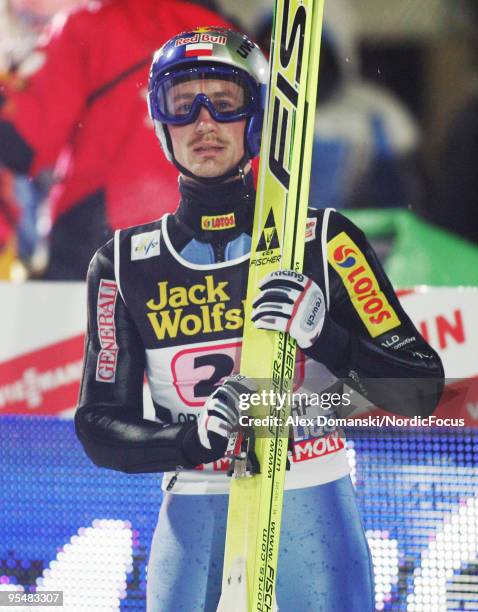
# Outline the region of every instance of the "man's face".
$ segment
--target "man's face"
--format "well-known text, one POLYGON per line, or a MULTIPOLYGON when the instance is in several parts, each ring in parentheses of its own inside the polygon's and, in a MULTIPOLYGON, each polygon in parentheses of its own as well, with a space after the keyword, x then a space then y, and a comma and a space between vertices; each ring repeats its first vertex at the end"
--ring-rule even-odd
MULTIPOLYGON (((223 175, 239 163, 244 154, 244 139, 245 119, 227 123, 215 121, 206 107, 202 106, 196 120, 189 124, 183 126, 167 125, 171 138, 175 159, 192 173, 200 177, 213 177, 223 175)), ((244 103, 244 93, 241 87, 233 82, 217 79, 200 79, 174 85, 168 93, 168 106, 177 114, 186 114, 197 94, 204 93, 212 102, 218 111, 227 112, 241 107, 244 103)))

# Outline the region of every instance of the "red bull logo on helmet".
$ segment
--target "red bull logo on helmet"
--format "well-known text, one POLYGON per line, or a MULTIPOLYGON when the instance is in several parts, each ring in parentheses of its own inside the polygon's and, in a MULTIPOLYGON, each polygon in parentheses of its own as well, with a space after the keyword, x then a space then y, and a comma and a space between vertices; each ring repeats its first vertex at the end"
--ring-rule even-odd
POLYGON ((340 233, 328 243, 328 261, 341 278, 353 305, 372 338, 378 336, 400 325, 400 321, 394 310, 381 290, 376 277, 362 252, 345 231, 340 233))
POLYGON ((198 32, 191 35, 186 36, 176 39, 175 44, 176 47, 181 46, 194 44, 201 43, 207 43, 223 45, 223 46, 227 44, 227 35, 213 32, 206 32, 200 33, 198 32))

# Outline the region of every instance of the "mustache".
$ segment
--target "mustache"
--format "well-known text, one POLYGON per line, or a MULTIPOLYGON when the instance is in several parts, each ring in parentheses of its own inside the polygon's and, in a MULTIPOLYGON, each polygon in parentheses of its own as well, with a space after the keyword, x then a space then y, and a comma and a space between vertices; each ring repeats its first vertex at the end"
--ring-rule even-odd
POLYGON ((206 137, 196 137, 191 139, 188 143, 190 147, 195 147, 201 145, 226 146, 227 141, 221 138, 215 137, 210 138, 206 137))

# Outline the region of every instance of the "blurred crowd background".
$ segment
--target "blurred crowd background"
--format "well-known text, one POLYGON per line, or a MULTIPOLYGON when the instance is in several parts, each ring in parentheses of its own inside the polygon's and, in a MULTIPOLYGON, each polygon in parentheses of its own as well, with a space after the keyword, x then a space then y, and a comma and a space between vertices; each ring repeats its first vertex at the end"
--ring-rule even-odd
MULTIPOLYGON (((177 172, 163 157, 147 115, 145 95, 151 53, 173 34, 193 26, 228 23, 248 33, 267 53, 270 41, 273 3, 269 0, 221 0, 189 3, 170 0, 0 0, 0 279, 83 280, 91 254, 118 228, 145 222, 175 209, 177 202, 177 172)), ((345 212, 368 234, 393 281, 400 284, 478 285, 478 10, 476 0, 325 0, 325 19, 318 96, 310 202, 313 207, 332 206, 345 212)))

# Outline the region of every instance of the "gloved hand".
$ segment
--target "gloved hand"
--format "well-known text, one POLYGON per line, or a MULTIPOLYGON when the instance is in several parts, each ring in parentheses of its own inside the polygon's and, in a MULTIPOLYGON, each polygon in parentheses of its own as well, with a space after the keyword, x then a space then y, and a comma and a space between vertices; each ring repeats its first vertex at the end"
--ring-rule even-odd
POLYGON ((257 328, 287 332, 294 338, 300 348, 306 349, 312 346, 319 336, 324 324, 326 313, 325 299, 322 290, 314 281, 303 274, 288 270, 283 270, 270 273, 263 278, 259 286, 260 292, 253 303, 252 320, 257 328))
POLYGON ((184 443, 184 450, 189 459, 196 464, 215 461, 225 456, 229 436, 238 423, 241 412, 240 405, 240 399, 257 391, 258 387, 255 381, 239 374, 224 379, 224 383, 217 388, 207 399, 197 423, 197 435, 193 430, 187 433, 184 443))
POLYGON ((198 421, 198 433, 200 442, 206 448, 211 450, 214 446, 219 447, 223 446, 225 451, 229 436, 233 429, 238 425, 240 413, 239 403, 241 395, 249 395, 257 390, 257 386, 253 380, 249 379, 242 375, 238 374, 225 379, 224 383, 213 392, 206 401, 201 415, 198 421))

